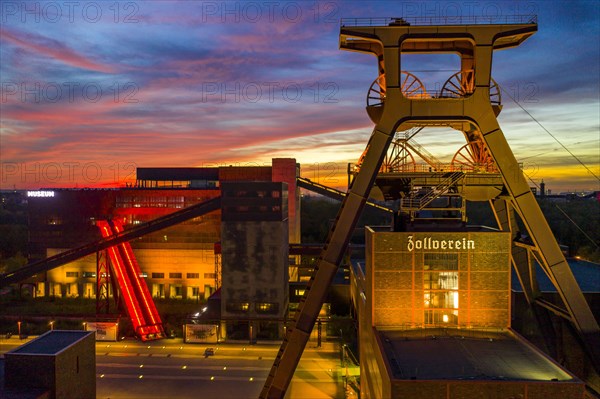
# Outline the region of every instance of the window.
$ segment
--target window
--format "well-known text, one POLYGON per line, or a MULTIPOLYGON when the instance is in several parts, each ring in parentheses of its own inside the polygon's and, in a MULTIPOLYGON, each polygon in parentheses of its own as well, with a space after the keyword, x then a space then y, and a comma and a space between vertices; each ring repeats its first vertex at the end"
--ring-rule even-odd
POLYGON ((235 313, 247 313, 249 309, 249 303, 245 302, 228 302, 226 305, 226 309, 228 312, 235 313))
POLYGON ((454 253, 424 253, 424 270, 458 270, 458 254, 454 253))
POLYGON ((186 277, 189 279, 198 279, 199 277, 199 273, 187 273, 186 277))
POLYGON ((458 325, 458 320, 459 301, 458 282, 458 254, 432 253, 426 253, 424 256, 424 270, 423 277, 424 299, 424 320, 425 324, 435 324, 458 325))
POLYGON ((175 285, 170 287, 172 291, 171 296, 179 298, 182 297, 183 290, 181 285, 175 285))
POLYGON ((155 279, 160 279, 164 278, 164 273, 152 273, 152 278, 155 279))
POLYGON ((76 278, 80 275, 79 274, 78 272, 74 272, 70 271, 72 272, 66 272, 66 277, 72 277, 76 278))
POLYGON ((174 279, 181 279, 182 277, 182 273, 169 273, 169 278, 174 279))
POLYGON ((277 314, 279 304, 277 303, 256 303, 256 312, 260 314, 277 314))
POLYGON ((96 277, 96 273, 94 272, 88 272, 84 271, 83 273, 82 271, 82 277, 87 278, 94 278, 96 277))
POLYGON ((212 279, 216 278, 216 274, 214 273, 204 273, 204 279, 212 279))

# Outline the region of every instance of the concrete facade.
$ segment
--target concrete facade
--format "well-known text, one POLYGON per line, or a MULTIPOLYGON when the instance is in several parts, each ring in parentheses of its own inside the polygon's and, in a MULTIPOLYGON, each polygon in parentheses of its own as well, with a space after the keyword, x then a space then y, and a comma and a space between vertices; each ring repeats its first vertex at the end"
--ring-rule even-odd
POLYGON ((261 182, 263 183, 224 183, 222 187, 223 220, 221 224, 222 250, 222 263, 221 314, 223 319, 282 319, 286 313, 289 299, 288 250, 287 188, 285 183, 261 182))

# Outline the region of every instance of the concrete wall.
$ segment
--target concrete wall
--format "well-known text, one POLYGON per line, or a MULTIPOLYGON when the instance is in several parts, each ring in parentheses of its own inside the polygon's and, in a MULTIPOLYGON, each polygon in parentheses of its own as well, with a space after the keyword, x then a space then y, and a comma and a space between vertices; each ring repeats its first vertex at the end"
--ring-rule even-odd
POLYGON ((87 399, 96 397, 96 369, 95 346, 95 333, 89 334, 63 350, 55 354, 17 353, 5 353, 5 383, 6 387, 21 389, 49 389, 51 398, 87 399))
POLYGON ((243 317, 280 318, 284 316, 287 310, 289 290, 288 285, 288 224, 287 220, 266 222, 254 221, 246 221, 242 222, 228 221, 222 222, 222 289, 221 293, 222 303, 222 316, 236 318, 243 317), (258 306, 265 303, 277 304, 277 311, 273 313, 261 313, 258 306), (248 304, 248 310, 232 311, 231 304, 248 304))
POLYGON ((289 232, 289 243, 300 243, 301 239, 301 228, 300 215, 301 211, 300 207, 301 203, 300 198, 300 189, 297 185, 297 179, 300 175, 300 167, 293 158, 274 158, 272 161, 272 182, 282 182, 287 183, 288 197, 288 210, 289 232))
POLYGON ((95 346, 95 334, 92 333, 71 347, 57 355, 57 359, 55 364, 56 386, 56 398, 62 398, 83 399, 94 398, 96 394, 96 369, 95 346))

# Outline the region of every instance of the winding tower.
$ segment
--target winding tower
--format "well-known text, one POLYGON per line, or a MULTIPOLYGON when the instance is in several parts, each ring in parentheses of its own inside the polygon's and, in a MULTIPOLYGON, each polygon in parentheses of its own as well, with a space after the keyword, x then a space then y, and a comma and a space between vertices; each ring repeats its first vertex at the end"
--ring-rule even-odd
POLYGON ((378 75, 367 94, 367 113, 375 125, 368 143, 357 164, 350 168, 353 178, 294 319, 295 325, 289 328, 261 394, 261 398, 283 398, 355 225, 369 196, 376 191, 386 199, 400 199, 400 208, 394 229, 401 231, 409 225, 417 226, 426 214, 432 216, 438 224, 462 224, 466 222, 465 201, 488 201, 501 230, 510 233, 510 259, 522 286, 527 300, 541 325, 550 312, 565 318, 575 327, 588 354, 597 367, 600 356, 599 326, 595 319, 500 127, 497 118, 502 108, 500 89, 491 76, 493 51, 518 46, 537 31, 537 18, 530 16, 516 16, 498 20, 471 18, 449 21, 433 18, 411 19, 393 18, 342 20, 340 31, 340 49, 374 55, 377 61, 378 75), (416 75, 404 70, 401 62, 403 53, 456 54, 460 57, 460 70, 450 77, 438 92, 428 92, 416 75), (443 164, 413 140, 423 128, 446 127, 462 133, 467 142, 456 153, 451 164, 443 164), (538 262, 557 290, 562 301, 562 307, 543 299, 537 287, 534 261, 538 262), (415 157, 425 161, 425 167, 417 164, 415 157))

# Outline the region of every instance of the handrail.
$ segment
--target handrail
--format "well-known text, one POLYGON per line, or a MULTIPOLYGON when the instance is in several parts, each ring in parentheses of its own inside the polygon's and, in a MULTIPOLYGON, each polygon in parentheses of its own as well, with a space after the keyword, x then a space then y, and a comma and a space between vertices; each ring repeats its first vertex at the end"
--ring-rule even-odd
MULTIPOLYGON (((307 178, 298 177, 297 182, 299 187, 307 189, 327 197, 341 201, 346 197, 346 193, 336 189, 315 182, 307 178)), ((366 205, 389 213, 394 213, 394 210, 385 206, 376 203, 370 200, 366 200, 366 205)))
POLYGON ((490 24, 537 24, 537 15, 501 15, 499 16, 429 16, 396 18, 388 17, 360 18, 342 18, 340 21, 340 27, 354 26, 352 27, 387 26, 418 26, 422 25, 426 26, 433 25, 467 25, 490 24))
POLYGON ((453 185, 464 176, 464 172, 454 172, 449 176, 436 187, 431 189, 423 196, 418 198, 413 196, 402 198, 401 202, 401 206, 404 208, 420 210, 422 209, 438 197, 446 193, 449 189, 453 185))

